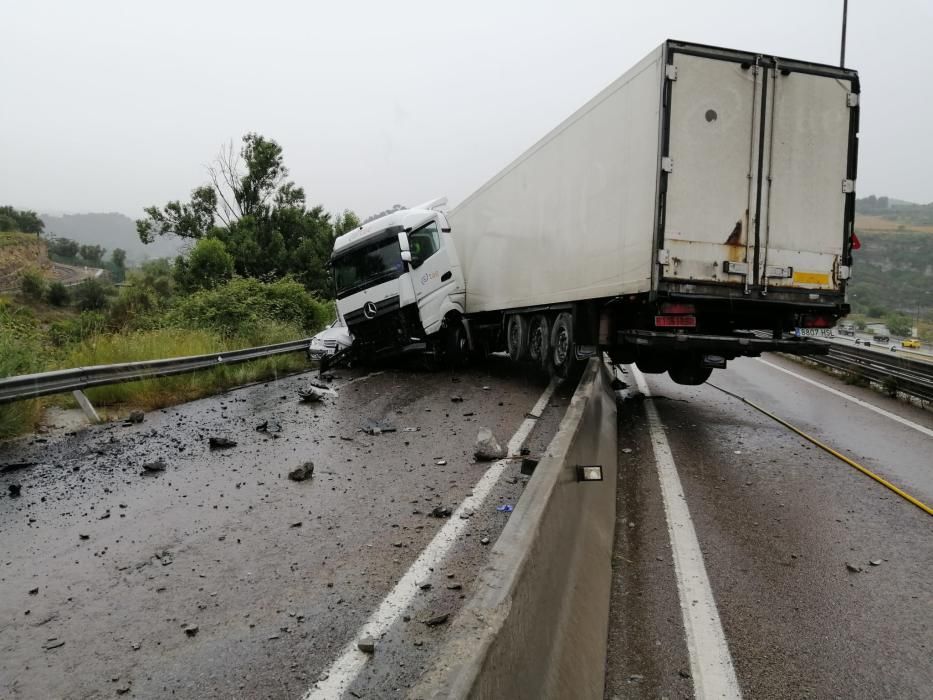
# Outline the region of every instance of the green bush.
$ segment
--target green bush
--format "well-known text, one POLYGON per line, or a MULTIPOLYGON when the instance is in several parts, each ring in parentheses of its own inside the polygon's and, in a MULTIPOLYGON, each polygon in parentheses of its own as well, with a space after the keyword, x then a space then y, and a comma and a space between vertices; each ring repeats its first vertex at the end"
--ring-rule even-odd
POLYGON ((71 296, 67 287, 61 281, 54 281, 49 286, 46 295, 46 299, 51 306, 62 307, 67 306, 70 301, 71 296))
POLYGON ((206 238, 198 241, 187 259, 179 256, 175 265, 175 281, 183 288, 189 290, 210 289, 222 284, 232 278, 234 271, 234 259, 228 252, 223 242, 215 238, 206 238))
POLYGON ((107 327, 106 318, 103 313, 94 311, 85 311, 77 317, 66 319, 52 323, 48 331, 48 338, 54 346, 62 347, 81 342, 105 331, 107 327))
MULTIPOLYGON (((0 377, 14 376, 43 371, 41 346, 37 326, 31 315, 12 308, 0 299, 0 377)), ((41 408, 39 401, 32 400, 0 405, 0 439, 22 433, 31 429, 39 419, 41 408)))
POLYGON ((28 269, 22 274, 20 282, 20 289, 23 296, 28 299, 34 301, 39 301, 44 298, 46 289, 46 281, 38 270, 34 269, 28 269))
POLYGON ((83 311, 90 311, 103 309, 107 307, 109 300, 108 295, 113 289, 96 278, 94 279, 86 279, 76 286, 75 291, 75 302, 78 308, 83 311))
POLYGON ((259 343, 263 342, 263 326, 269 321, 294 327, 299 333, 310 333, 322 327, 330 318, 330 308, 308 293, 301 284, 289 278, 270 283, 264 283, 252 278, 237 278, 213 289, 199 291, 179 301, 168 317, 170 325, 185 328, 211 330, 226 338, 240 337, 254 339, 259 343))

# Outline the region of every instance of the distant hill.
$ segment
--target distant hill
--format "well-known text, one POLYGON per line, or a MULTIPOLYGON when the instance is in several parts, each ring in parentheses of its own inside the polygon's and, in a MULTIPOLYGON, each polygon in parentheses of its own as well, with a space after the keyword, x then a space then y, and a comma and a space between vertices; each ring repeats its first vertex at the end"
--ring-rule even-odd
POLYGON ((912 230, 924 232, 933 232, 933 203, 919 204, 883 196, 870 196, 856 200, 857 228, 865 230, 894 231, 908 231, 912 230))
POLYGON ((134 220, 122 213, 108 213, 67 214, 56 216, 42 214, 41 218, 45 225, 45 235, 68 238, 83 244, 100 245, 107 249, 108 255, 114 248, 121 248, 126 251, 130 262, 138 262, 148 259, 163 257, 173 257, 181 251, 182 243, 177 239, 161 238, 149 245, 142 244, 137 234, 134 220))

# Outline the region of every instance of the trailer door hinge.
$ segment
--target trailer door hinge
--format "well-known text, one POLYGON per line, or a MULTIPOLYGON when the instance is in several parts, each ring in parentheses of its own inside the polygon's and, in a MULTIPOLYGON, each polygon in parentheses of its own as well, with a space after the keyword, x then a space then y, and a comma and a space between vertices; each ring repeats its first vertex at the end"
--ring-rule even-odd
POLYGON ((672 64, 668 64, 665 68, 665 74, 667 79, 672 81, 676 81, 677 77, 677 66, 672 64))
POLYGON ((661 166, 663 172, 669 173, 673 173, 673 167, 674 163, 671 157, 666 156, 662 157, 661 166))
POLYGON ((657 260, 658 264, 663 265, 668 265, 670 258, 669 251, 665 249, 658 249, 657 260))
POLYGON ((748 275, 748 264, 744 263, 729 261, 723 261, 722 266, 723 271, 727 274, 741 275, 746 276, 748 275))
POLYGON ((840 265, 838 269, 838 278, 841 280, 848 280, 851 274, 851 270, 850 266, 844 265, 840 265))
POLYGON ((844 179, 842 182, 842 193, 847 194, 855 192, 855 181, 851 179, 844 179))
POLYGON ((855 107, 859 105, 859 100, 860 98, 858 93, 849 92, 847 95, 847 106, 851 108, 851 107, 855 107))

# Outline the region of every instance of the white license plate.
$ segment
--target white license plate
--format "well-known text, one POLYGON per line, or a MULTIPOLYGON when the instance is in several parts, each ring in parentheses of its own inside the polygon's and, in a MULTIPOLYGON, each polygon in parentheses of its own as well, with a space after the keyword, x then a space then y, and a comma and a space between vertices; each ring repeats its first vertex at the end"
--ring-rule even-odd
POLYGON ((831 329, 823 328, 796 328, 796 335, 800 337, 832 337, 832 333, 831 329))

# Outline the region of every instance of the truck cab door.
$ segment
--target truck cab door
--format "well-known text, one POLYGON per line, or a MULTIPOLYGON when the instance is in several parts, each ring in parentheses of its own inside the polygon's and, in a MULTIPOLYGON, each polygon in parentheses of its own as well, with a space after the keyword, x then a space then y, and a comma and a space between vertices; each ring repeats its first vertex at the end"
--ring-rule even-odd
POLYGON ((458 290, 460 283, 459 269, 455 269, 456 257, 449 248, 449 236, 443 236, 437 220, 433 220, 410 232, 408 237, 412 260, 410 264, 412 284, 414 288, 422 323, 426 333, 430 335, 437 331, 443 321, 443 307, 450 294, 458 290))

